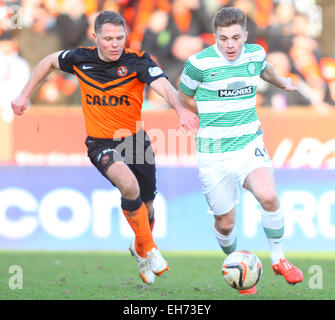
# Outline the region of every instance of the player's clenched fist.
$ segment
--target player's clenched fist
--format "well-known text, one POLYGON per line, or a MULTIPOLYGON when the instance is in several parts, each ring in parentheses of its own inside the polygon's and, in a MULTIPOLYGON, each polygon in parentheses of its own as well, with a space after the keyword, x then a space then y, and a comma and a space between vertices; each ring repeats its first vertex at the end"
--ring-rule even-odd
POLYGON ((29 104, 29 99, 21 96, 22 95, 20 95, 11 102, 11 105, 14 113, 18 115, 22 115, 27 108, 28 108, 29 104))

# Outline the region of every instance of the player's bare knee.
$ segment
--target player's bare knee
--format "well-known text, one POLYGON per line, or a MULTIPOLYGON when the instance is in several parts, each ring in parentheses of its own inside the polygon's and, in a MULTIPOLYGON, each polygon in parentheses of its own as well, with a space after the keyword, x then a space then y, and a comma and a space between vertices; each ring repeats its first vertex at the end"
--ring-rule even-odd
POLYGON ((219 219, 221 218, 217 219, 216 220, 215 226, 218 232, 224 235, 227 235, 231 233, 234 227, 234 224, 230 222, 225 221, 225 219, 219 219))
POLYGON ((232 224, 225 224, 221 226, 220 229, 220 233, 224 235, 228 235, 232 232, 234 225, 232 224))
POLYGON ((137 199, 140 194, 140 189, 138 184, 137 181, 129 181, 122 183, 119 188, 120 191, 123 198, 128 199, 134 200, 137 199))
POLYGON ((268 194, 264 194, 259 200, 260 203, 263 209, 267 211, 275 211, 279 209, 279 201, 278 196, 274 193, 266 193, 268 194))

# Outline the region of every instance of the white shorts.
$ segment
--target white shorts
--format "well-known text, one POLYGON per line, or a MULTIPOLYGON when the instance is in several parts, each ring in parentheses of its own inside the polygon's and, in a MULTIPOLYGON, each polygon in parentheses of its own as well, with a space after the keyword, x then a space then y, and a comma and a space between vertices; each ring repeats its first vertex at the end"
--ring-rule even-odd
POLYGON ((249 173, 258 168, 264 167, 273 168, 271 160, 265 148, 262 135, 260 135, 243 149, 224 153, 220 155, 216 154, 213 160, 213 154, 198 153, 199 171, 199 177, 201 182, 202 190, 206 197, 209 207, 208 213, 216 215, 220 215, 230 212, 239 201, 240 190, 243 185, 245 179, 249 173))

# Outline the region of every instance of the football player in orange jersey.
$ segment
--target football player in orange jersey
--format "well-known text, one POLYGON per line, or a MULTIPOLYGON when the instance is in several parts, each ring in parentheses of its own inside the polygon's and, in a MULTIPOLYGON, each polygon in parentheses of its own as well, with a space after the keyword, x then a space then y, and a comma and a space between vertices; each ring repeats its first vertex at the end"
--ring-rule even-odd
POLYGON ((66 50, 53 53, 41 60, 32 73, 26 85, 18 97, 12 101, 12 108, 16 115, 22 115, 28 106, 29 97, 35 87, 55 69, 59 69, 76 75, 80 84, 82 104, 87 134, 86 143, 90 160, 105 177, 121 191, 121 207, 127 220, 136 235, 129 249, 136 260, 140 276, 144 283, 153 284, 156 275, 160 275, 169 269, 168 264, 159 251, 152 237, 152 230, 154 222, 153 202, 156 192, 156 172, 153 152, 150 141, 145 132, 140 125, 144 86, 148 85, 168 102, 175 110, 179 119, 179 124, 182 129, 197 130, 199 123, 198 117, 183 106, 178 99, 177 92, 167 79, 164 73, 147 52, 138 52, 125 48, 126 33, 124 18, 117 13, 112 11, 104 11, 97 16, 93 35, 96 42, 96 47, 86 48, 82 47, 71 50, 66 50))

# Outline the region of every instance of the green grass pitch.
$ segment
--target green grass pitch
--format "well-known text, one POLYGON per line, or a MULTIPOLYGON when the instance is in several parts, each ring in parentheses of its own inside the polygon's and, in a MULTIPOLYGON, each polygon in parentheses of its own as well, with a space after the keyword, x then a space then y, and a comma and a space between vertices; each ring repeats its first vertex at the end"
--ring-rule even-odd
POLYGON ((168 260, 171 270, 156 280, 155 284, 148 286, 144 285, 138 276, 134 258, 127 252, 110 252, 106 251, 98 252, 54 252, 32 251, 0 251, 0 300, 65 300, 193 300, 248 300, 252 299, 263 300, 335 300, 335 252, 311 252, 287 253, 286 257, 304 272, 304 282, 293 286, 288 285, 281 276, 275 276, 271 268, 269 254, 264 252, 255 252, 260 258, 263 264, 263 275, 257 287, 258 291, 257 295, 251 296, 242 296, 226 284, 221 274, 221 266, 225 255, 219 252, 163 252, 164 256, 168 260), (8 285, 12 282, 17 284, 15 277, 19 274, 8 272, 13 265, 21 266, 23 273, 22 289, 11 289, 8 285), (318 284, 323 288, 314 288, 316 272, 313 266, 318 266, 318 284))

